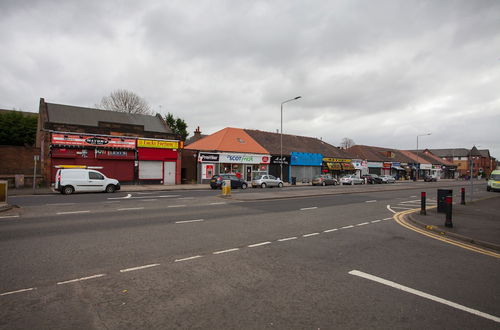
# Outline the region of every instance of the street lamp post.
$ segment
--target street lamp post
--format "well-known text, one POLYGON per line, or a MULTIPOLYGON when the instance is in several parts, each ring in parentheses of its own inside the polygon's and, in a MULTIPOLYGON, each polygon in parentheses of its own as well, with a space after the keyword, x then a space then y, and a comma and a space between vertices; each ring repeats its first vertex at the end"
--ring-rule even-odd
POLYGON ((419 172, 420 168, 419 163, 419 137, 423 136, 427 136, 433 134, 431 133, 425 133, 427 134, 417 135, 417 167, 418 165, 416 172, 416 180, 418 180, 419 176, 419 172))
POLYGON ((280 144, 280 179, 283 180, 283 135, 283 104, 296 100, 301 98, 301 96, 297 96, 297 97, 284 101, 281 104, 281 125, 280 144))

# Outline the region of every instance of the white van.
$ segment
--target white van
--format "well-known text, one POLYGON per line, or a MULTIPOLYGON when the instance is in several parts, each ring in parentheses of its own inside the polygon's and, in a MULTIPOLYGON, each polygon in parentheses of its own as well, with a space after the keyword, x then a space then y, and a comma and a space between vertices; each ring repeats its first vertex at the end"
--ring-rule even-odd
POLYGON ((120 190, 120 184, 117 180, 108 178, 100 172, 92 169, 70 168, 62 168, 57 170, 55 180, 55 189, 63 194, 71 194, 74 192, 97 192, 104 191, 110 193, 120 190))

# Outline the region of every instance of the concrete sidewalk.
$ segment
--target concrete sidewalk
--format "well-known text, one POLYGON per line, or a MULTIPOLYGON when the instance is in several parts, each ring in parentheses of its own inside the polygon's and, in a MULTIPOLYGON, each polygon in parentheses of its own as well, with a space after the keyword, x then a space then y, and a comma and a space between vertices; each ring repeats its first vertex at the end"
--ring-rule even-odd
POLYGON ((437 213, 437 208, 427 209, 427 215, 421 215, 417 212, 409 214, 406 218, 415 224, 426 229, 441 233, 447 236, 464 241, 477 244, 484 247, 500 251, 500 194, 494 192, 490 198, 469 202, 465 205, 453 204, 452 217, 453 228, 444 227, 445 221, 445 213, 437 213))

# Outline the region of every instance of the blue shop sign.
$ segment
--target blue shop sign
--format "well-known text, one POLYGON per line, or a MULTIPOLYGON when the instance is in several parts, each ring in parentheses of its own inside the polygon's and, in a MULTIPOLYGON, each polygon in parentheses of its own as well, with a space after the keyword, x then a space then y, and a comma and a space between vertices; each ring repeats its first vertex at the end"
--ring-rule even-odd
POLYGON ((313 153, 291 152, 291 165, 310 166, 322 166, 323 155, 321 154, 313 153))

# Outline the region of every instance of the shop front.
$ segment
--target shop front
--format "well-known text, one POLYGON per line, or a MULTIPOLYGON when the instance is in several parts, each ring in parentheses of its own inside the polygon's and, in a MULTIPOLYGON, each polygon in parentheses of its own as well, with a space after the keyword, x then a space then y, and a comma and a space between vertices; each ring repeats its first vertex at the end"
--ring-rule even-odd
POLYGON ((281 170, 283 173, 284 178, 282 180, 286 182, 288 181, 288 177, 290 161, 290 156, 271 156, 271 158, 269 166, 269 174, 270 174, 276 177, 281 177, 281 170))
POLYGON ((269 173, 270 155, 256 154, 219 153, 212 153, 200 152, 198 156, 198 182, 203 183, 209 183, 210 178, 214 175, 221 174, 233 174, 249 182, 256 176, 269 173))
POLYGON ((297 182, 311 182, 314 176, 321 174, 322 170, 322 164, 323 158, 322 154, 310 153, 292 152, 290 162, 290 177, 295 177, 297 182))
POLYGON ((367 161, 363 160, 352 160, 351 163, 354 168, 356 172, 356 174, 359 178, 362 175, 368 174, 368 170, 367 161))
POLYGON ((125 137, 103 136, 80 134, 58 133, 51 133, 50 155, 51 161, 51 182, 54 182, 56 169, 55 166, 62 165, 79 165, 100 167, 100 171, 108 177, 116 179, 121 182, 130 182, 134 180, 134 162, 136 155, 135 139, 125 137))
POLYGON ((149 139, 143 139, 139 138, 137 141, 137 152, 138 156, 137 167, 137 176, 140 182, 149 183, 160 183, 166 185, 171 185, 180 183, 180 159, 178 150, 182 147, 182 142, 171 140, 149 139))
POLYGON ((391 175, 392 162, 383 162, 382 165, 381 171, 381 175, 391 175))
POLYGON ((334 177, 339 178, 346 174, 352 174, 356 172, 356 169, 351 159, 331 158, 322 158, 322 172, 331 174, 334 177))
POLYGON ((400 180, 405 178, 407 173, 405 168, 403 168, 401 163, 399 162, 392 162, 391 167, 391 176, 393 176, 396 180, 400 180))
POLYGON ((383 175, 382 173, 383 163, 381 162, 372 162, 368 161, 368 165, 367 163, 369 174, 383 175))

